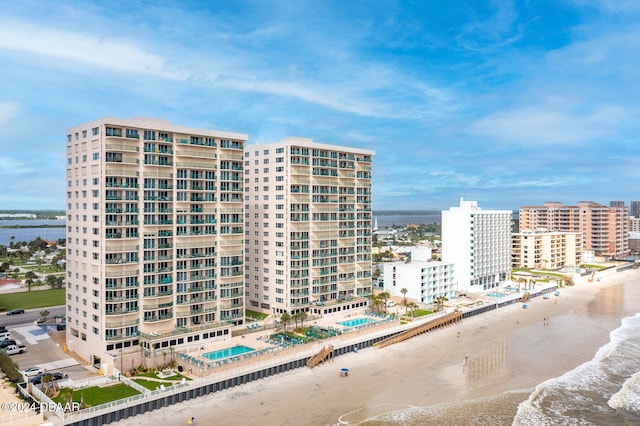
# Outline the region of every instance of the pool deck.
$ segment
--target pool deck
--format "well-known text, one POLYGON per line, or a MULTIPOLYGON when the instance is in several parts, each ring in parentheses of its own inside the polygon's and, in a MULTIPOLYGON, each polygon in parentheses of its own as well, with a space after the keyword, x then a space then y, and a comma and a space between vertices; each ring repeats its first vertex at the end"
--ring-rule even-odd
MULTIPOLYGON (((183 368, 184 374, 193 378, 205 377, 225 371, 231 370, 263 361, 267 357, 287 356, 291 354, 308 350, 311 345, 328 345, 332 342, 348 340, 356 334, 391 327, 399 324, 399 319, 394 319, 371 315, 366 313, 366 309, 362 308, 353 311, 330 314, 321 318, 305 321, 305 326, 314 325, 325 328, 341 329, 343 334, 311 343, 284 348, 278 345, 269 342, 269 336, 285 330, 283 326, 273 328, 274 323, 272 316, 260 322, 267 325, 268 329, 260 329, 238 336, 231 337, 230 339, 196 345, 187 350, 179 351, 192 359, 203 361, 204 369, 177 355, 176 360, 183 368), (232 356, 219 360, 210 361, 201 356, 205 353, 230 348, 238 345, 249 347, 256 350, 237 356, 232 356), (368 323, 355 327, 346 327, 337 323, 340 322, 365 317, 377 321, 368 323), (212 368, 206 368, 209 364, 212 368)), ((287 330, 291 330, 295 327, 295 323, 287 324, 287 330)))

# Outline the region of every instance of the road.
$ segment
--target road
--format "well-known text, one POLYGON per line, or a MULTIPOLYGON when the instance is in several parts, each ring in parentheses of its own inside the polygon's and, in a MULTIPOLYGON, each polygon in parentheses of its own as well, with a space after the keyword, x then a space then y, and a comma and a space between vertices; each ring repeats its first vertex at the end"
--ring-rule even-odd
POLYGON ((12 315, 0 314, 0 325, 3 325, 7 327, 13 327, 18 325, 33 324, 34 321, 40 319, 40 312, 44 310, 49 310, 49 318, 53 318, 57 315, 66 315, 66 306, 57 306, 55 307, 50 307, 25 310, 25 314, 12 315))

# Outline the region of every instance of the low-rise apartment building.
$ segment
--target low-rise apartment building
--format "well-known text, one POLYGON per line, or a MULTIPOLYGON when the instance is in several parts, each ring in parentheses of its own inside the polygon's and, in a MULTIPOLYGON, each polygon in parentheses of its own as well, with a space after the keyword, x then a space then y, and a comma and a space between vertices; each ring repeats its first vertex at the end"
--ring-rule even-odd
POLYGON ((581 235, 578 233, 550 231, 523 231, 512 235, 512 268, 547 269, 556 269, 566 266, 579 266, 582 262, 581 235))

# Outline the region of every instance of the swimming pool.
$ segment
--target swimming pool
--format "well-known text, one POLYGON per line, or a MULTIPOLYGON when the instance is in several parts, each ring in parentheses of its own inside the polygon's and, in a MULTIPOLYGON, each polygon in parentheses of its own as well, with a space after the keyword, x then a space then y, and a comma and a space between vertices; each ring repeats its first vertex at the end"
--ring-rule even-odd
POLYGON ((211 352, 204 353, 202 356, 209 360, 218 360, 247 353, 254 351, 255 349, 246 346, 240 345, 211 352))
POLYGON ((498 292, 494 292, 492 293, 488 293, 487 296, 491 297, 500 298, 505 297, 505 294, 503 293, 498 292))
POLYGON ((376 322, 375 320, 367 318, 356 318, 345 321, 337 323, 346 327, 353 327, 358 326, 369 323, 376 322))

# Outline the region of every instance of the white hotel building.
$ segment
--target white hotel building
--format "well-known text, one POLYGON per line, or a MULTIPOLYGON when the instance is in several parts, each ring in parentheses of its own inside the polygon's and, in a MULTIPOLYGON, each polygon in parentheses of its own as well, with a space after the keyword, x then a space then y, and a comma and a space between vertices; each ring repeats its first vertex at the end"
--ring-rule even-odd
POLYGON ((105 118, 67 129, 67 347, 93 364, 109 371, 109 367, 128 368, 122 361, 123 354, 142 354, 142 348, 164 350, 229 338, 231 326, 244 320, 243 245, 244 241, 243 208, 243 150, 247 135, 173 126, 167 121, 145 118, 124 119, 105 118))
POLYGON ((384 290, 395 296, 411 299, 421 303, 430 304, 436 303, 439 297, 453 298, 457 289, 454 268, 454 264, 449 262, 431 261, 431 250, 427 248, 414 248, 411 252, 411 261, 407 263, 401 262, 384 263, 383 269, 384 285, 384 290), (402 294, 402 288, 407 290, 406 295, 402 294))
POLYGON ((268 313, 294 313, 303 312, 322 314, 347 310, 366 305, 368 295, 372 293, 371 262, 372 229, 371 196, 372 151, 317 143, 310 139, 288 138, 282 141, 265 145, 248 145, 245 150, 245 215, 246 237, 245 272, 247 308, 268 313))
POLYGON ((480 292, 497 287, 509 279, 511 271, 511 228, 512 212, 507 210, 483 210, 477 206, 477 201, 465 201, 461 199, 459 207, 452 207, 448 210, 442 210, 442 261, 455 263, 455 273, 458 284, 458 292, 480 292))

